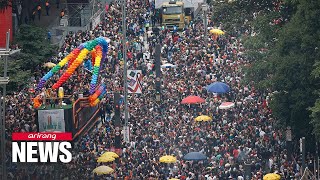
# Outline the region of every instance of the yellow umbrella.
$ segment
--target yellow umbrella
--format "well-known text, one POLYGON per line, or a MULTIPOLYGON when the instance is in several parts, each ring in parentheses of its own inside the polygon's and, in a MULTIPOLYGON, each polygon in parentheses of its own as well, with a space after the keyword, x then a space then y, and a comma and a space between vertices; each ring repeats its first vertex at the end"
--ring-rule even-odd
POLYGON ((95 173, 99 175, 108 174, 110 174, 114 172, 114 169, 110 168, 112 167, 106 166, 100 166, 96 168, 93 170, 93 173, 95 173))
POLYGON ((108 156, 106 157, 99 157, 97 161, 98 162, 112 162, 116 159, 115 158, 108 156))
POLYGON ((199 121, 197 122, 204 121, 210 121, 213 119, 211 117, 204 115, 200 115, 202 116, 197 116, 199 117, 195 118, 195 121, 199 121))
POLYGON ((100 157, 108 157, 119 158, 119 155, 114 152, 107 152, 103 153, 100 157))
POLYGON ((220 35, 226 34, 221 30, 219 29, 211 29, 209 32, 213 34, 220 35))
POLYGON ((171 180, 179 180, 181 179, 173 178, 168 179, 171 180))
POLYGON ((263 180, 280 180, 281 178, 281 176, 275 173, 270 173, 266 174, 263 178, 263 180))
POLYGON ((177 161, 176 157, 168 155, 160 157, 159 161, 162 163, 175 163, 177 161))
POLYGON ((48 62, 44 64, 43 67, 52 68, 57 65, 51 62, 48 62))

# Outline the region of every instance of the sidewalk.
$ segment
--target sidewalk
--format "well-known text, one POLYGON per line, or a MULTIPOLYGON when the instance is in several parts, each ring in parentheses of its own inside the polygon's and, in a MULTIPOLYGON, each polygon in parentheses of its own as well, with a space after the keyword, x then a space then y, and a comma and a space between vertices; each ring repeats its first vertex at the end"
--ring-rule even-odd
POLYGON ((65 4, 66 0, 60 0, 60 5, 58 10, 55 3, 55 0, 51 0, 49 1, 50 3, 49 16, 47 16, 44 1, 41 5, 42 8, 40 20, 39 22, 38 15, 37 13, 35 20, 35 24, 41 27, 46 27, 59 26, 60 22, 59 23, 60 17, 60 13, 62 9, 65 9, 65 4))
POLYGON ((49 16, 47 16, 46 11, 45 2, 47 1, 42 0, 40 1, 41 7, 41 14, 40 19, 39 21, 37 9, 37 3, 33 1, 27 0, 23 0, 23 4, 22 19, 22 23, 25 24, 25 17, 28 17, 28 23, 30 24, 34 23, 36 25, 45 28, 49 28, 47 27, 52 26, 53 22, 55 25, 59 25, 60 11, 63 9, 65 9, 65 6, 66 0, 60 0, 60 2, 59 9, 58 9, 56 4, 56 0, 49 0, 50 7, 49 10, 49 16), (36 12, 34 22, 32 21, 31 17, 33 10, 36 10, 36 12))

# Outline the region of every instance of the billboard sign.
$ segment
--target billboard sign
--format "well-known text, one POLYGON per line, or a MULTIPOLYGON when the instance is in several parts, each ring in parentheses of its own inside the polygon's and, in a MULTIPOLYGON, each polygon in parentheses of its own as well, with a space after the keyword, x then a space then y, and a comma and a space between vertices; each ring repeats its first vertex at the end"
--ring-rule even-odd
POLYGON ((65 125, 64 114, 64 110, 62 109, 54 109, 50 110, 38 110, 38 116, 39 128, 39 132, 65 132, 65 125))
POLYGON ((129 129, 130 131, 129 126, 124 126, 123 133, 124 137, 124 141, 127 143, 130 143, 130 136, 129 129))
POLYGON ((128 93, 134 93, 141 94, 142 92, 142 84, 141 86, 142 80, 142 76, 143 78, 142 71, 140 70, 128 70, 127 73, 128 90, 128 93))

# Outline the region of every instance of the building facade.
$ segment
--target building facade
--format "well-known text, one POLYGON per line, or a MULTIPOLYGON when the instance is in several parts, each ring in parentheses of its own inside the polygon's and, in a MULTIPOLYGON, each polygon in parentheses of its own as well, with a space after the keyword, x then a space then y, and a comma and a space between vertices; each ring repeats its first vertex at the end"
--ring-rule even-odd
POLYGON ((6 39, 6 34, 9 30, 10 28, 10 40, 12 40, 12 31, 13 33, 12 26, 12 8, 13 7, 9 6, 7 8, 0 10, 0 48, 4 48, 5 47, 6 39))

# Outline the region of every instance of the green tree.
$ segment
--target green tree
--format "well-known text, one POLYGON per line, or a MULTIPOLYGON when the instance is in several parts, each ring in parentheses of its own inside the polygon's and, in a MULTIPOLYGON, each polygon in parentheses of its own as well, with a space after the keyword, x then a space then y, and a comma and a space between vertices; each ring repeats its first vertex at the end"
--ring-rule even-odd
POLYGON ((221 22, 224 26, 224 30, 226 30, 228 32, 232 32, 232 30, 240 28, 243 23, 248 16, 244 13, 246 12, 241 9, 239 9, 231 3, 222 3, 215 5, 213 9, 214 12, 212 18, 211 18, 213 22, 221 22))
MULTIPOLYGON (((315 103, 314 102, 314 106, 309 109, 311 111, 311 115, 312 121, 311 121, 314 127, 314 132, 318 138, 319 140, 320 134, 320 89, 318 89, 315 94, 319 96, 318 97, 315 103)), ((320 76, 320 61, 319 58, 315 65, 315 68, 312 75, 319 80, 320 76)), ((319 51, 317 47, 318 52, 319 54, 319 51)))
POLYGON ((27 25, 22 25, 20 28, 18 33, 15 39, 16 43, 21 46, 21 52, 17 54, 10 57, 8 64, 8 75, 10 78, 10 82, 8 86, 9 91, 11 90, 16 91, 16 90, 25 86, 27 81, 35 74, 33 74, 37 67, 37 66, 41 65, 49 59, 54 55, 56 51, 56 47, 50 44, 46 38, 47 34, 45 30, 39 27, 27 25))
MULTIPOLYGON (((291 11, 292 15, 289 21, 283 25, 276 25, 272 24, 272 19, 277 18, 278 14, 268 13, 268 16, 258 18, 255 24, 260 26, 254 26, 257 30, 257 37, 250 38, 245 44, 249 51, 248 56, 254 60, 253 67, 247 71, 247 79, 256 81, 259 88, 265 89, 267 88, 277 92, 272 99, 271 106, 274 114, 279 120, 280 124, 293 127, 293 131, 297 137, 305 136, 309 139, 312 135, 312 128, 309 107, 315 104, 316 97, 315 91, 320 88, 320 84, 311 74, 314 68, 314 64, 318 61, 320 57, 316 47, 319 47, 320 33, 319 31, 320 25, 318 18, 320 15, 320 1, 315 1, 302 0, 291 4, 296 11, 291 11), (261 56, 261 48, 268 49, 261 56)), ((320 134, 320 124, 316 133, 320 134)))
POLYGON ((14 59, 18 56, 16 55, 14 55, 10 57, 8 63, 8 75, 10 79, 10 81, 7 87, 9 92, 12 91, 16 91, 24 87, 32 75, 31 70, 23 70, 22 68, 23 60, 19 59, 14 59))
POLYGON ((16 58, 23 60, 24 63, 20 66, 24 70, 29 70, 34 71, 36 67, 35 65, 38 65, 44 62, 50 58, 54 55, 56 51, 56 47, 50 44, 50 43, 47 39, 47 32, 43 29, 39 27, 35 26, 27 25, 22 25, 16 38, 17 43, 21 46, 22 46, 22 52, 19 57, 16 58))

